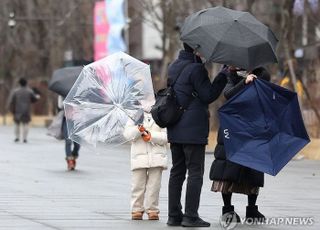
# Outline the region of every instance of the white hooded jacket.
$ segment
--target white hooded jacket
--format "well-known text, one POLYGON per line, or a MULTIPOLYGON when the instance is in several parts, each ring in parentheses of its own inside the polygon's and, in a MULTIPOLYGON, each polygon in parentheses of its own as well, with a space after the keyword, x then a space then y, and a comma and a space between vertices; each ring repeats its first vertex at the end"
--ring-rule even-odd
POLYGON ((147 168, 160 167, 166 169, 168 164, 167 147, 167 135, 166 130, 159 127, 154 121, 150 113, 144 113, 144 118, 143 125, 151 134, 151 138, 149 142, 145 142, 142 138, 139 130, 137 125, 135 125, 133 121, 129 121, 126 126, 123 134, 126 139, 132 142, 131 149, 131 170, 143 168, 147 168))

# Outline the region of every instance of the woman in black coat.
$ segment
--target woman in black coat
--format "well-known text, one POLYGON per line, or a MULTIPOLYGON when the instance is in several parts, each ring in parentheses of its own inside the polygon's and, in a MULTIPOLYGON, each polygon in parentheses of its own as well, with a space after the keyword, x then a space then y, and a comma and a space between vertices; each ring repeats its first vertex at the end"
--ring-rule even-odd
MULTIPOLYGON (((246 209, 246 216, 247 220, 262 222, 265 221, 264 215, 259 212, 256 202, 260 187, 263 187, 264 183, 264 173, 255 170, 232 162, 226 159, 226 155, 223 140, 223 132, 220 127, 218 134, 217 144, 214 151, 215 159, 212 164, 210 172, 210 178, 213 182, 211 190, 215 192, 221 192, 224 204, 222 210, 222 214, 225 218, 229 213, 238 220, 236 221, 240 223, 240 218, 234 210, 234 208, 231 204, 232 193, 238 193, 248 195, 248 205, 246 209)), ((228 73, 228 82, 224 92, 225 99, 229 99, 232 97, 244 88, 246 84, 249 84, 257 77, 264 80, 270 81, 270 75, 266 69, 262 67, 260 67, 254 70, 245 78, 238 75, 235 68, 230 67, 226 67, 222 70, 228 73)))

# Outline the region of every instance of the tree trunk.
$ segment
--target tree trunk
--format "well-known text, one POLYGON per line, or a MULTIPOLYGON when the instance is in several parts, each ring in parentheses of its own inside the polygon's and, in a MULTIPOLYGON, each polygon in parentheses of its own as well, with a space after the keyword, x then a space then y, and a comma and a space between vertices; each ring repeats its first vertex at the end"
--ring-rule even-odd
POLYGON ((303 88, 304 91, 308 100, 313 111, 314 111, 318 121, 316 137, 319 138, 320 136, 320 114, 317 107, 314 102, 308 91, 308 90, 304 83, 301 81, 303 88))
POLYGON ((293 46, 293 34, 294 30, 293 29, 292 23, 293 13, 292 15, 294 1, 289 0, 285 0, 284 3, 282 13, 282 18, 283 44, 284 52, 288 67, 290 74, 290 78, 291 78, 294 89, 294 91, 298 91, 296 89, 296 85, 297 79, 294 68, 292 56, 293 46))

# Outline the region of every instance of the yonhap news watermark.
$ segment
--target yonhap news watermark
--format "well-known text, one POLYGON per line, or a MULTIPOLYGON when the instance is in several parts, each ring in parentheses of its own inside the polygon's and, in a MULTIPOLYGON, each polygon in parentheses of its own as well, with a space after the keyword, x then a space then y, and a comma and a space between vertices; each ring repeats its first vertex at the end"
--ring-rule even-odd
POLYGON ((279 226, 283 225, 292 226, 313 226, 315 222, 315 221, 314 217, 305 217, 300 216, 284 217, 272 217, 266 218, 262 220, 250 218, 240 218, 240 222, 237 222, 237 218, 234 215, 226 214, 220 218, 220 225, 221 225, 223 229, 230 230, 235 229, 239 225, 260 225, 279 226))

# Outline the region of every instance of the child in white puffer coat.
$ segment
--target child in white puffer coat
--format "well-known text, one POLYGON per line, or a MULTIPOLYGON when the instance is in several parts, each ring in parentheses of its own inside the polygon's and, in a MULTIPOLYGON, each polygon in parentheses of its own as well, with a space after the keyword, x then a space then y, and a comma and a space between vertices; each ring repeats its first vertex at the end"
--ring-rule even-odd
POLYGON ((167 163, 168 159, 167 154, 167 135, 166 130, 159 127, 154 121, 150 113, 145 111, 144 116, 143 124, 139 125, 140 126, 135 125, 133 121, 129 121, 126 126, 124 133, 124 137, 132 142, 131 149, 131 161, 132 179, 131 202, 132 220, 143 220, 143 213, 146 212, 149 220, 159 220, 159 194, 161 185, 162 171, 167 168, 167 163))

